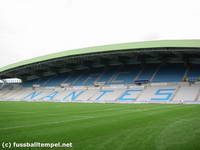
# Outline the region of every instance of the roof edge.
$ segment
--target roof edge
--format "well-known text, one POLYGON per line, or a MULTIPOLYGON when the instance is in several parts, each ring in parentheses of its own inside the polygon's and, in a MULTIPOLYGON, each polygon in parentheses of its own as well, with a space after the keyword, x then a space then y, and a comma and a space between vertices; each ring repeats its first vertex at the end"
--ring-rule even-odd
POLYGON ((146 41, 138 42, 124 43, 107 45, 91 47, 82 48, 78 49, 68 50, 63 51, 42 56, 37 57, 21 61, 11 64, 4 66, 0 68, 0 73, 4 71, 5 71, 16 68, 22 66, 49 60, 58 58, 63 57, 85 54, 102 52, 111 51, 124 50, 131 49, 131 50, 138 49, 153 48, 170 47, 187 47, 200 48, 200 40, 160 40, 156 41, 146 41))

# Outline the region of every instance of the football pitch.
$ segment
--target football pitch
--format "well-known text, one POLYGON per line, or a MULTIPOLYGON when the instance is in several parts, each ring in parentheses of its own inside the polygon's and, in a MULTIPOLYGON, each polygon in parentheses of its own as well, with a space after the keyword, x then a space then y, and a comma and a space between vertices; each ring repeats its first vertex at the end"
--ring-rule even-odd
MULTIPOLYGON (((200 149, 200 105, 156 104, 92 104, 70 103, 26 102, 0 102, 0 142, 11 142, 25 143, 29 142, 60 143, 72 142, 72 148, 51 148, 54 149, 89 150, 195 150, 200 149)), ((48 149, 46 148, 28 148, 31 149, 48 149)), ((10 148, 13 149, 29 149, 27 148, 10 148)))

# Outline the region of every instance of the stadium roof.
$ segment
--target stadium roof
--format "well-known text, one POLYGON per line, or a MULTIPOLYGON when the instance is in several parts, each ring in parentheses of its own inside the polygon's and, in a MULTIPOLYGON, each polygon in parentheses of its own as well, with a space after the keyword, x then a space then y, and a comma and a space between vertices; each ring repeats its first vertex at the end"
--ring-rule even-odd
POLYGON ((5 66, 0 68, 0 73, 8 71, 21 67, 29 65, 47 61, 52 60, 59 58, 71 56, 73 56, 96 53, 108 52, 112 52, 128 50, 132 51, 141 49, 160 48, 200 48, 200 40, 161 40, 159 41, 151 41, 139 42, 129 43, 117 44, 100 46, 84 48, 79 49, 69 50, 51 54, 30 59, 22 61, 12 64, 5 66))

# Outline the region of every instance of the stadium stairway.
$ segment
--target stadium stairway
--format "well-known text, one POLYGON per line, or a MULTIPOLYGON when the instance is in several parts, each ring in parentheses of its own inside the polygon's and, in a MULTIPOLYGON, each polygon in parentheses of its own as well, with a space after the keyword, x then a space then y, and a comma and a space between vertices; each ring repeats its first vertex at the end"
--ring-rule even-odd
POLYGON ((176 98, 177 93, 179 93, 180 87, 180 85, 178 85, 176 90, 173 96, 172 97, 172 101, 174 101, 175 96, 176 98))
POLYGON ((200 98, 200 89, 199 87, 198 93, 195 99, 195 101, 198 101, 198 98, 200 98))

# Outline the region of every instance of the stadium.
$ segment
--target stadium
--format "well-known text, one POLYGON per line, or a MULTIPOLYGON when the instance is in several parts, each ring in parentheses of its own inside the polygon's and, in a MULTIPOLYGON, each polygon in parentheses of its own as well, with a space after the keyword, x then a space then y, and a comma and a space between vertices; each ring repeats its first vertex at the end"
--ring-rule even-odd
POLYGON ((85 48, 60 52, 23 61, 0 68, 0 98, 1 102, 0 109, 2 117, 0 127, 0 140, 5 141, 28 142, 26 141, 60 142, 71 141, 73 145, 72 149, 138 149, 157 149, 161 150, 170 149, 200 149, 199 141, 200 137, 199 123, 200 103, 200 40, 163 40, 161 41, 150 41, 109 45, 85 48))
POLYGON ((200 103, 200 90, 199 86, 200 76, 199 65, 200 53, 199 51, 200 41, 163 41, 145 42, 114 45, 95 47, 63 52, 59 53, 32 59, 14 64, 1 68, 0 75, 2 79, 11 78, 20 78, 24 83, 13 85, 3 81, 2 83, 5 87, 2 86, 1 99, 7 100, 42 101, 71 102, 86 102, 109 103, 200 103))

